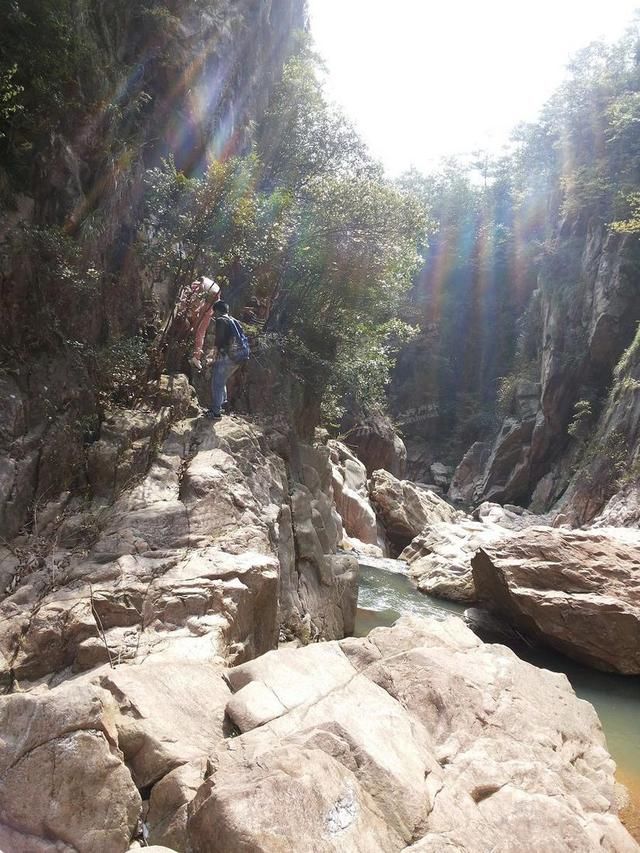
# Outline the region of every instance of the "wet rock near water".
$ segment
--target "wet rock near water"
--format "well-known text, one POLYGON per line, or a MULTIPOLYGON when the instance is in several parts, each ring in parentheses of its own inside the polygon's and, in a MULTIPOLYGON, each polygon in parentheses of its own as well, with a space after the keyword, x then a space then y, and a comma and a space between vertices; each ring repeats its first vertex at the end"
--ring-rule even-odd
POLYGON ((504 529, 494 524, 483 523, 462 518, 454 523, 444 522, 434 522, 408 545, 401 554, 401 559, 406 560, 409 565, 409 574, 416 582, 420 590, 427 594, 453 601, 471 602, 477 599, 472 575, 471 559, 481 545, 492 542, 504 534, 504 529))
POLYGON ((387 548, 384 532, 380 526, 374 509, 369 499, 366 466, 345 445, 337 441, 329 441, 333 494, 337 511, 341 517, 344 530, 348 537, 366 545, 373 546, 378 549, 381 556, 385 553, 387 548))
POLYGON ((358 563, 361 568, 371 569, 397 574, 408 575, 408 563, 403 559, 379 558, 374 556, 358 555, 358 563))
POLYGON ((524 634, 540 640, 570 657, 598 669, 629 674, 640 674, 640 533, 634 530, 608 529, 577 531, 535 527, 482 546, 472 560, 474 581, 478 598, 507 619, 524 634))

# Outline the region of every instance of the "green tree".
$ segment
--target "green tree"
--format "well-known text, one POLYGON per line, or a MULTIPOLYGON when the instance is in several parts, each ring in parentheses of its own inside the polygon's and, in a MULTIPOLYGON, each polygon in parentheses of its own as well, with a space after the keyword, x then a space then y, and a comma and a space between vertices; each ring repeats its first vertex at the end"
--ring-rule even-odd
POLYGON ((266 297, 272 306, 267 332, 279 336, 289 353, 290 363, 317 396, 332 400, 325 410, 335 416, 347 398, 354 404, 382 404, 395 340, 409 332, 396 323, 401 302, 419 262, 418 248, 424 241, 429 225, 422 202, 411 193, 389 182, 343 115, 325 101, 316 59, 305 50, 288 64, 263 124, 257 129, 255 151, 245 157, 212 163, 204 177, 185 177, 171 161, 148 173, 143 237, 139 249, 158 277, 170 280, 174 293, 199 270, 225 275, 231 282, 232 299, 247 291, 266 297))

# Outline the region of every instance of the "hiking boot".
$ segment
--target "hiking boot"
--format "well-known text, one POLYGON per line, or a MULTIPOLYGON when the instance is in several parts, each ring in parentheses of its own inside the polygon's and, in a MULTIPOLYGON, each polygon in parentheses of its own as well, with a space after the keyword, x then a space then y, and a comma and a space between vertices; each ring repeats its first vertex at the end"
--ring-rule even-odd
POLYGON ((222 417, 222 413, 220 412, 214 412, 213 410, 209 410, 205 412, 205 417, 209 419, 216 420, 223 418, 222 417))

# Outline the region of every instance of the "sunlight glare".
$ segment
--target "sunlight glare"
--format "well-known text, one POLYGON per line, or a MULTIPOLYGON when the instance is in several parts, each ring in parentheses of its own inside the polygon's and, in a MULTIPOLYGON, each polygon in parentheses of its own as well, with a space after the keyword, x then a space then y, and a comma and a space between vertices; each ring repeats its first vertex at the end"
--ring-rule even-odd
POLYGON ((502 0, 434 2, 427 0, 310 0, 311 28, 316 47, 328 65, 327 89, 331 98, 343 106, 375 154, 394 175, 413 165, 426 172, 442 157, 470 153, 475 150, 499 151, 518 122, 535 120, 541 106, 561 82, 567 62, 574 53, 594 40, 619 38, 631 20, 639 0, 560 0, 539 0, 535 4, 502 0))

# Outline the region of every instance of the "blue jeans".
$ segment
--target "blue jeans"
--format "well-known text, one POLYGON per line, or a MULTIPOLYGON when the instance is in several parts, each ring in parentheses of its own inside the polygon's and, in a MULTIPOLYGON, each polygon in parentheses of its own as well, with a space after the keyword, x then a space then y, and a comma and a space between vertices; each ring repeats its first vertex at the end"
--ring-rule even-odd
POLYGON ((226 384, 228 380, 239 367, 240 365, 230 359, 228 355, 219 355, 213 365, 212 380, 212 409, 215 414, 220 414, 222 406, 227 402, 227 395, 226 384))

